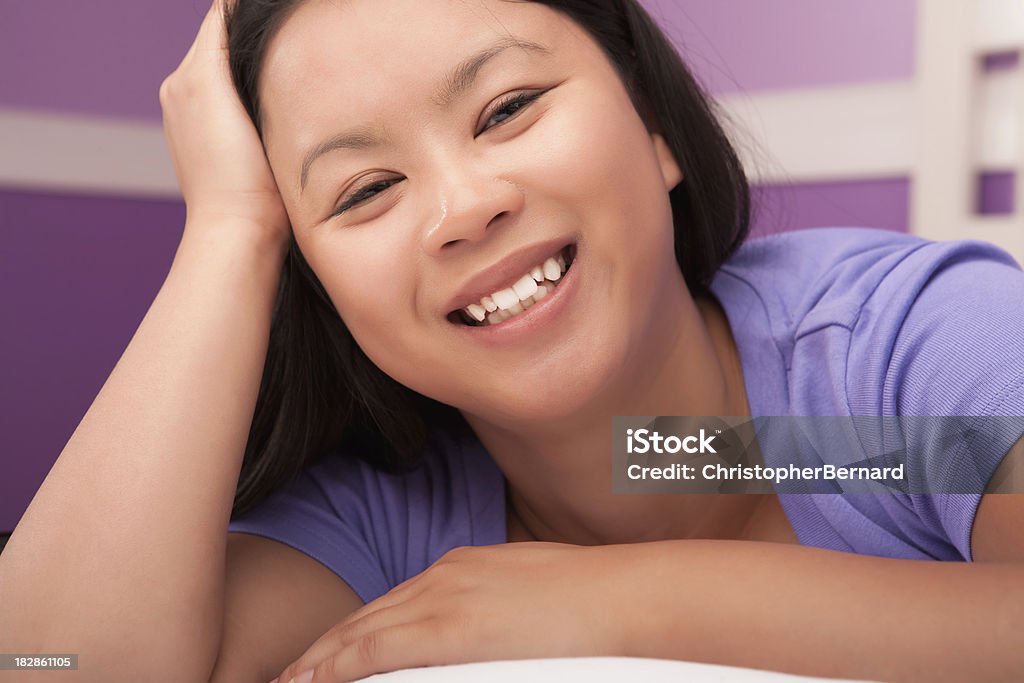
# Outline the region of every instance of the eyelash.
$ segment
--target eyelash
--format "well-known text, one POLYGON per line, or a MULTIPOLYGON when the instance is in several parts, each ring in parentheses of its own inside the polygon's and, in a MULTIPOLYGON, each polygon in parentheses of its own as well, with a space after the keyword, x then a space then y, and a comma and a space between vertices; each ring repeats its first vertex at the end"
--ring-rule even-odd
MULTIPOLYGON (((506 118, 492 126, 484 129, 481 133, 494 127, 499 126, 515 117, 520 112, 542 96, 547 90, 532 93, 522 92, 513 94, 507 97, 498 104, 489 118, 493 117, 516 105, 521 106, 506 118)), ((379 192, 368 197, 360 198, 363 193, 378 188, 381 192, 390 187, 389 183, 398 181, 395 179, 387 179, 368 184, 356 190, 332 213, 331 217, 337 216, 349 209, 359 205, 376 196, 379 192)))

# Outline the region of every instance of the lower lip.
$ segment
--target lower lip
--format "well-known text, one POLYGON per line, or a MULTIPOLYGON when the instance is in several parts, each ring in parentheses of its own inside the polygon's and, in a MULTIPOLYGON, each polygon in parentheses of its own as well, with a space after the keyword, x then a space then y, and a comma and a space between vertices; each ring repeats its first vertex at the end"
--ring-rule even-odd
POLYGON ((576 293, 580 258, 579 247, 572 264, 553 291, 525 311, 496 325, 471 326, 467 325, 455 325, 461 333, 470 335, 474 340, 487 344, 501 345, 512 344, 537 337, 546 327, 555 323, 555 318, 560 315, 569 304, 576 293))

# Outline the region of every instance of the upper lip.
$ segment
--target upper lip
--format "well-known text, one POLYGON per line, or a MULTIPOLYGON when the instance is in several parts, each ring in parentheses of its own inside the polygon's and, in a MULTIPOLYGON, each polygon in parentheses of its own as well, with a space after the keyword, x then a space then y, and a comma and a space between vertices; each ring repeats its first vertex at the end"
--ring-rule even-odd
POLYGON ((573 239, 561 237, 518 249, 497 263, 468 278, 458 289, 456 294, 450 298, 446 306, 445 315, 466 307, 471 304, 480 302, 483 297, 488 296, 496 291, 510 287, 533 267, 540 264, 548 257, 557 256, 560 251, 573 243, 573 239))

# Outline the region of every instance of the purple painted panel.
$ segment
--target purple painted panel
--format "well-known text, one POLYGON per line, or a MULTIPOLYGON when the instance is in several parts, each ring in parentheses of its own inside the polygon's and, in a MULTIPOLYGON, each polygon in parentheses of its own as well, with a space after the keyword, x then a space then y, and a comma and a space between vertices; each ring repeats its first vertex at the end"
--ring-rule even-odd
POLYGON ((909 224, 909 180, 902 178, 892 179, 850 182, 808 183, 797 185, 767 185, 754 188, 755 212, 753 235, 764 235, 790 230, 817 227, 873 227, 906 232, 909 224))
MULTIPOLYGON (((873 227, 904 232, 909 230, 910 181, 904 177, 878 180, 817 183, 805 183, 794 185, 762 185, 752 189, 755 207, 752 235, 762 235, 791 230, 827 226, 835 227, 844 226, 873 227)), ((980 176, 977 210, 981 215, 1008 214, 1014 211, 1015 173, 991 173, 980 176)))
POLYGON ((0 106, 6 106, 161 121, 158 92, 161 81, 177 67, 188 48, 210 4, 209 0, 48 0, 44 1, 4 0, 0 21, 0 106))
POLYGON ((799 88, 853 82, 912 78, 914 71, 917 0, 690 0, 641 0, 651 13, 669 32, 694 70, 714 94, 743 90, 799 88))
POLYGON ((982 67, 984 71, 989 72, 1011 70, 1018 67, 1020 60, 1020 53, 1016 51, 1011 51, 1007 52, 1001 52, 985 55, 982 60, 982 67))
MULTIPOLYGON (((209 6, 209 0, 88 0, 6 0, 0 21, 0 105, 154 120, 161 120, 157 94, 160 82, 179 64, 209 6)), ((913 70, 915 0, 641 0, 684 47, 688 60, 714 93, 739 89, 791 88, 846 82, 911 77, 913 70)))
POLYGON ((185 213, 182 203, 0 192, 0 319, 5 321, 0 339, 0 525, 0 531, 11 531, 110 373, 162 284, 180 239, 185 213))
POLYGON ((981 215, 1005 215, 1014 213, 1015 199, 1015 190, 1016 174, 1011 172, 1003 172, 999 173, 984 173, 979 176, 976 200, 976 211, 981 215))

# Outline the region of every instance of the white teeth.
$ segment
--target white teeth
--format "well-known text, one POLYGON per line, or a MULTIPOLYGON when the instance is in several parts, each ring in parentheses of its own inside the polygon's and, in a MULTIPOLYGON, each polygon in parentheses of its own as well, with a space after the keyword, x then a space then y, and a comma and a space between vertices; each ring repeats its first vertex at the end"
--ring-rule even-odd
POLYGON ((542 299, 553 290, 567 268, 564 257, 560 254, 555 257, 548 258, 542 264, 535 266, 510 287, 495 292, 491 295, 483 297, 479 303, 471 304, 463 309, 464 314, 478 322, 486 320, 488 324, 495 324, 523 311, 542 299))
POLYGON ((545 278, 551 281, 557 281, 561 276, 561 269, 556 261, 552 258, 548 258, 543 264, 543 271, 545 278))
POLYGON ((513 285, 513 289, 520 300, 524 300, 532 296, 537 290, 538 284, 530 274, 525 275, 513 285))
POLYGON ((496 292, 491 296, 498 307, 503 310, 508 310, 519 301, 519 297, 512 288, 508 288, 496 292))

